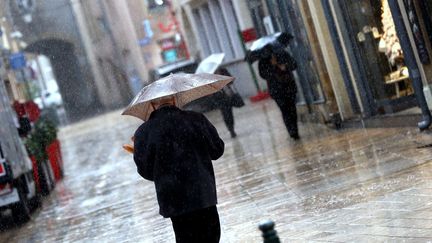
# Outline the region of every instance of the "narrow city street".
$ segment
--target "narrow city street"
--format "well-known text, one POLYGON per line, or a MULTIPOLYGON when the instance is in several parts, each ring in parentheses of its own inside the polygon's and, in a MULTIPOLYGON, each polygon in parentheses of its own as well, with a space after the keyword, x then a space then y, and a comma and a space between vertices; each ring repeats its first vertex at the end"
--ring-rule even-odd
MULTIPOLYGON (((218 111, 211 112, 207 115, 217 128, 226 145, 224 157, 214 162, 217 181, 222 232, 221 242, 262 242, 261 234, 257 227, 261 220, 269 219, 274 220, 281 242, 311 241, 320 242, 424 242, 432 237, 432 147, 417 148, 421 145, 432 143, 432 133, 420 133, 415 127, 392 127, 390 123, 371 129, 351 128, 338 131, 317 123, 300 123, 301 140, 297 142, 290 139, 283 125, 279 111, 271 99, 235 110, 237 138, 231 139, 218 111)), ((153 184, 139 177, 131 155, 122 150, 122 144, 127 143, 139 124, 138 119, 122 116, 116 111, 60 129, 65 167, 65 178, 33 215, 33 220, 19 227, 13 226, 1 228, 0 242, 175 242, 170 220, 162 218, 159 214, 153 184)), ((0 225, 9 223, 7 216, 0 225)))

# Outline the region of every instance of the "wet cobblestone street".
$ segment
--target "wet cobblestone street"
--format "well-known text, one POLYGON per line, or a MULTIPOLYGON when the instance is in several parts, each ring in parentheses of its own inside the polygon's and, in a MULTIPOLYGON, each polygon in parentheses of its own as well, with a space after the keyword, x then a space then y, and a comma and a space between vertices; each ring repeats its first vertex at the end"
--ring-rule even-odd
MULTIPOLYGON (((257 225, 261 220, 273 219, 282 242, 426 242, 432 238, 432 148, 416 148, 421 144, 432 143, 432 134, 420 133, 413 127, 390 127, 385 124, 381 127, 367 129, 353 128, 336 131, 316 123, 300 123, 301 140, 296 142, 289 139, 276 105, 270 100, 235 109, 235 119, 238 138, 231 139, 218 111, 207 114, 218 130, 226 144, 225 155, 214 163, 218 188, 219 206, 222 229, 221 242, 262 242, 257 225)), ((35 212, 31 221, 19 227, 11 226, 0 231, 0 242, 175 242, 170 220, 162 218, 159 214, 153 184, 139 177, 131 155, 123 151, 122 144, 127 143, 139 124, 138 119, 121 116, 116 112, 94 118, 62 129, 60 134, 65 165, 65 178, 44 201, 42 207, 35 212)), ((3 225, 9 222, 7 218, 2 220, 3 225)))

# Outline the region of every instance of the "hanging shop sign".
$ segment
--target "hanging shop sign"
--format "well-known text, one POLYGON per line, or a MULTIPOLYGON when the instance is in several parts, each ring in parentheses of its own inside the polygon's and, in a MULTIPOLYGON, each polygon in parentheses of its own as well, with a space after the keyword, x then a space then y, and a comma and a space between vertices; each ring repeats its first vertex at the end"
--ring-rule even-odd
POLYGON ((139 40, 139 45, 142 46, 146 46, 150 44, 153 36, 154 36, 154 33, 151 28, 151 24, 149 20, 147 19, 143 21, 143 28, 145 33, 145 37, 139 40))
POLYGON ((171 14, 171 15, 168 20, 163 21, 159 21, 158 23, 158 27, 160 31, 164 33, 168 33, 175 30, 179 27, 179 24, 174 14, 171 14))
POLYGON ((414 37, 414 41, 417 48, 418 53, 420 60, 423 64, 429 64, 430 62, 430 58, 427 50, 422 31, 421 32, 418 16, 415 9, 414 1, 412 0, 404 0, 404 3, 408 17, 412 33, 414 37))
POLYGON ((166 63, 167 62, 175 62, 177 59, 177 51, 175 49, 171 49, 163 52, 163 57, 166 63))
POLYGON ((146 37, 151 38, 154 36, 154 33, 151 27, 151 24, 149 20, 147 19, 143 21, 143 26, 146 37))
POLYGON ((167 33, 172 31, 173 29, 174 31, 175 26, 175 22, 173 22, 175 21, 171 22, 165 25, 164 23, 160 22, 158 22, 158 24, 159 30, 163 32, 163 33, 167 33))
POLYGON ((176 48, 175 41, 173 37, 169 37, 171 38, 166 38, 158 41, 158 42, 161 47, 161 48, 163 51, 171 49, 176 48))
POLYGON ((15 53, 10 55, 9 58, 9 62, 11 69, 16 70, 18 70, 24 68, 26 65, 26 60, 24 54, 21 52, 17 53, 15 53))

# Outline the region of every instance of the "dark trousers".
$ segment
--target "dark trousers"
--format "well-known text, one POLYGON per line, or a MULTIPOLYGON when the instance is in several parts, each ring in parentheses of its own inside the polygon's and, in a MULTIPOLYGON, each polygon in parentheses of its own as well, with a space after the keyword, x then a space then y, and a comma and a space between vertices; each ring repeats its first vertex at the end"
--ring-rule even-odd
POLYGON ((219 243, 221 233, 220 224, 218 212, 216 206, 214 206, 207 208, 198 210, 181 216, 171 217, 172 222, 176 238, 176 243, 219 243))
POLYGON ((234 121, 233 110, 232 106, 222 106, 220 109, 226 126, 230 132, 234 132, 234 121))
POLYGON ((273 97, 273 98, 277 104, 281 111, 284 123, 291 137, 298 136, 297 112, 296 107, 296 96, 297 95, 293 94, 292 95, 288 95, 280 97, 273 97))

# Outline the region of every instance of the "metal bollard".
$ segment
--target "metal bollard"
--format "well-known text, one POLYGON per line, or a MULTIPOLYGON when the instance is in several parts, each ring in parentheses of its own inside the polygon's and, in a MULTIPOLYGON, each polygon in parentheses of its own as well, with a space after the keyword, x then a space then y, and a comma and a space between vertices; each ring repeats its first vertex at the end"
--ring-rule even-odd
POLYGON ((263 239, 264 239, 263 243, 280 243, 279 237, 278 236, 276 230, 274 230, 275 224, 274 222, 270 220, 265 220, 267 221, 264 221, 259 224, 259 228, 262 232, 263 239))

